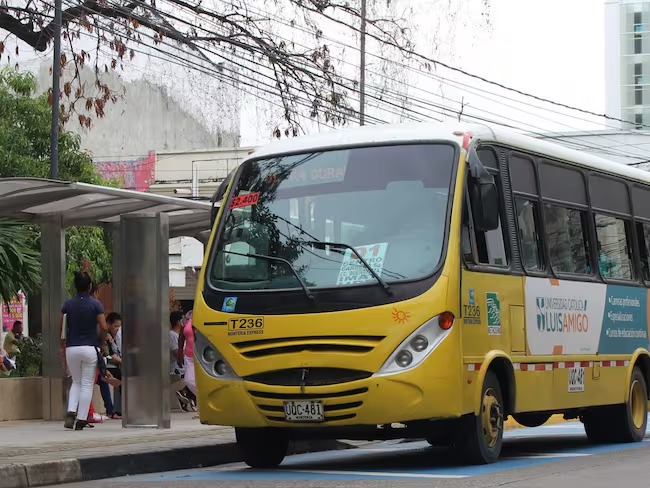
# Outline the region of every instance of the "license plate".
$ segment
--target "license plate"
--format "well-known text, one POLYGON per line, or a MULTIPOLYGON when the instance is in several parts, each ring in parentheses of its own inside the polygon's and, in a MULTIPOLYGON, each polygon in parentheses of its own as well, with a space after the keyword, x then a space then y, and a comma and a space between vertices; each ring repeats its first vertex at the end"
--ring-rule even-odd
POLYGON ((317 422, 324 421, 324 409, 321 401, 288 401, 284 403, 285 420, 289 421, 298 422, 317 422))
POLYGON ((581 367, 574 367, 569 370, 568 392, 585 392, 585 368, 581 367))

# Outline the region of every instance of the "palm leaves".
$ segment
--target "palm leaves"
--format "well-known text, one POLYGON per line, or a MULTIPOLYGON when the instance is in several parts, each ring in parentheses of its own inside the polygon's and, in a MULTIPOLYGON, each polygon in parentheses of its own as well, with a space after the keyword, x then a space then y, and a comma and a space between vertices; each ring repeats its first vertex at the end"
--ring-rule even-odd
POLYGON ((7 219, 0 219, 0 299, 8 304, 21 291, 28 292, 38 290, 40 286, 40 253, 32 247, 32 237, 27 227, 19 221, 7 219))

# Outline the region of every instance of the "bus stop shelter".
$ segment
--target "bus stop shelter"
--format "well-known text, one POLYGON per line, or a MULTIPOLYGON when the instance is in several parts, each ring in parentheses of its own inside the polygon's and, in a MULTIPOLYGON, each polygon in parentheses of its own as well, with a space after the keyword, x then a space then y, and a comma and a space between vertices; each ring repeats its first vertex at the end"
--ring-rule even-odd
POLYGON ((179 236, 195 237, 205 243, 209 234, 211 205, 205 202, 86 184, 31 178, 0 178, 0 217, 18 219, 41 226, 43 362, 43 418, 47 420, 62 420, 65 413, 64 377, 60 352, 59 322, 61 305, 67 297, 65 282, 66 269, 65 228, 72 226, 100 226, 111 232, 113 237, 113 308, 123 316, 122 350, 123 358, 122 412, 123 426, 168 428, 170 423, 169 336, 169 238, 179 236))

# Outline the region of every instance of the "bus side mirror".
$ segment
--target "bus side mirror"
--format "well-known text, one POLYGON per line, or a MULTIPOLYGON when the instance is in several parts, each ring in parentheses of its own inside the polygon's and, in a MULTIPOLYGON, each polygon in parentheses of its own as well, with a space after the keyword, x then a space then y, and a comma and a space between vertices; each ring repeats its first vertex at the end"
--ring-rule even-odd
POLYGON ((470 185, 470 199, 472 206, 472 212, 474 225, 476 230, 484 232, 498 229, 499 225, 499 204, 497 188, 495 182, 482 182, 474 180, 470 185))
POLYGON ((478 155, 475 144, 470 148, 468 161, 469 167, 469 189, 473 220, 475 229, 482 232, 492 231, 499 228, 499 200, 497 188, 493 177, 482 164, 478 155))

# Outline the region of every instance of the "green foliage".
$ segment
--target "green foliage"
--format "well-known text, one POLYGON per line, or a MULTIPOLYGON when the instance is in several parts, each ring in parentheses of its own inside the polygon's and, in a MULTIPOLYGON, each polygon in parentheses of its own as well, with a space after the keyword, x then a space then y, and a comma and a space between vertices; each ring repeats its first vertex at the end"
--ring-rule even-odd
POLYGON ((19 376, 23 377, 32 376, 39 376, 41 372, 42 356, 42 338, 40 334, 35 337, 24 337, 19 344, 20 351, 17 355, 16 360, 16 371, 12 372, 12 376, 19 376))
MULTIPOLYGON (((0 177, 14 177, 23 176, 45 178, 49 177, 50 163, 50 153, 51 108, 46 95, 35 97, 36 83, 35 77, 30 73, 19 72, 7 67, 0 69, 0 177)), ((104 184, 103 180, 94 167, 90 153, 81 149, 80 137, 62 129, 59 139, 59 179, 69 181, 78 181, 95 184, 104 184)))
MULTIPOLYGON (((35 97, 36 81, 32 74, 5 67, 0 70, 0 177, 29 177, 48 178, 50 169, 50 150, 51 108, 46 95, 35 97)), ((35 258, 40 265, 40 256, 34 249, 40 249, 40 234, 36 225, 17 226, 14 222, 13 235, 20 232, 15 229, 24 229, 19 241, 5 238, 4 228, 0 228, 0 282, 0 295, 7 299, 8 294, 15 294, 17 289, 38 290, 40 283, 40 275, 31 263, 35 258), (30 259, 23 259, 18 256, 25 256, 30 259), (32 248, 29 252, 25 252, 28 247, 32 248), (16 254, 16 249, 23 254, 16 254)), ((86 259, 93 264, 92 275, 100 283, 110 281, 112 266, 111 250, 109 236, 101 228, 73 227, 66 230, 66 250, 68 261, 67 278, 68 288, 71 288, 73 271, 79 268, 86 259)), ((73 181, 112 186, 119 186, 115 181, 105 182, 92 163, 91 154, 81 148, 80 137, 70 132, 61 129, 59 139, 59 179, 66 181, 73 181)))
POLYGON ((94 227, 74 227, 67 229, 66 236, 67 261, 66 280, 66 284, 68 291, 71 295, 75 293, 73 282, 74 272, 80 269, 85 261, 90 262, 92 266, 90 272, 91 275, 97 283, 106 283, 112 280, 112 255, 111 251, 112 247, 110 236, 111 235, 100 228, 94 227))
POLYGON ((0 219, 0 299, 8 304, 22 290, 27 293, 38 290, 40 285, 40 273, 41 269, 39 253, 32 248, 33 242, 29 233, 25 231, 24 225, 18 221, 6 219, 0 219))

